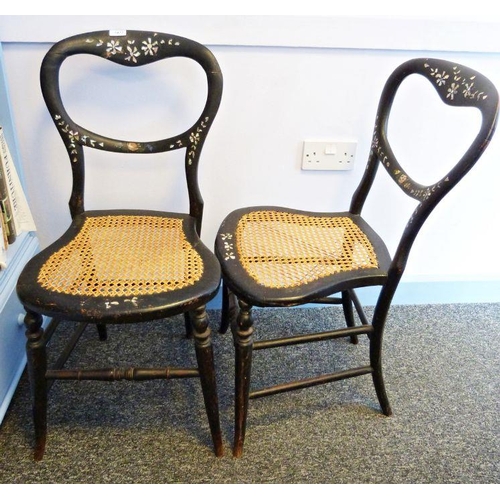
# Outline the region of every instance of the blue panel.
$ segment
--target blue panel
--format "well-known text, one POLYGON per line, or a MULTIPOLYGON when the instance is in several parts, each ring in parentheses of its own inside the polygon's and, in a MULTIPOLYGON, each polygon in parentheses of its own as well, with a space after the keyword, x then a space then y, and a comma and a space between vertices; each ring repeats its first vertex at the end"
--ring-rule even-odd
MULTIPOLYGON (((0 423, 7 409, 25 365, 25 343, 24 326, 18 324, 18 317, 25 311, 18 300, 15 290, 16 284, 19 274, 26 263, 38 250, 38 243, 34 234, 22 233, 9 248, 7 254, 7 268, 0 272, 0 423)), ((23 182, 18 146, 9 98, 1 43, 0 45, 0 126, 2 127, 20 178, 23 182)))

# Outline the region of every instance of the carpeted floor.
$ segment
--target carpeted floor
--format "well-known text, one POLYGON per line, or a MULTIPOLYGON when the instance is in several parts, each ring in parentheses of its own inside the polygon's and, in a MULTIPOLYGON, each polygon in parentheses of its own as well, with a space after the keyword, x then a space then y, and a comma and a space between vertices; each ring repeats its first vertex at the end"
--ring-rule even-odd
MULTIPOLYGON (((370 376, 251 401, 245 450, 242 459, 231 458, 234 355, 231 336, 214 335, 222 423, 226 456, 217 459, 213 454, 198 380, 100 383, 96 382, 56 382, 49 399, 49 434, 44 461, 32 462, 32 435, 27 378, 23 377, 0 430, 0 483, 217 483, 313 483, 322 484, 385 483, 499 483, 500 479, 499 366, 500 341, 500 304, 473 305, 393 306, 387 324, 384 354, 386 384, 394 415, 388 418, 380 413, 370 376)), ((93 327, 88 327, 70 362, 93 365, 110 358, 126 367, 139 358, 141 365, 160 364, 154 360, 181 358, 194 359, 194 348, 185 338, 181 318, 148 324, 110 328, 109 340, 101 344, 93 327)), ((312 345, 290 348, 286 359, 282 349, 255 353, 253 381, 260 387, 270 381, 331 371, 331 367, 363 362, 367 353, 365 338, 356 346, 343 339, 323 344, 320 355, 313 355, 312 345)), ((342 322, 342 312, 336 308, 304 308, 281 310, 255 310, 256 336, 261 332, 325 329, 342 322)), ((209 311, 215 331, 220 311, 209 311)), ((60 330, 65 337, 70 327, 60 330)))

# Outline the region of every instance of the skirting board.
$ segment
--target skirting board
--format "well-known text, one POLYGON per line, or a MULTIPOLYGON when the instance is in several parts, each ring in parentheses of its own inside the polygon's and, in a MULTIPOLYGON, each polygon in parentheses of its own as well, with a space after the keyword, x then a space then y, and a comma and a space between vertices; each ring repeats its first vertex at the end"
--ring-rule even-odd
MULTIPOLYGON (((418 281, 420 282, 401 282, 394 297, 392 304, 398 305, 419 304, 441 304, 464 303, 493 303, 500 302, 500 281, 452 281, 430 282, 418 281)), ((379 291, 379 287, 369 287, 371 288, 358 289, 356 292, 363 305, 375 305, 379 291)), ((218 294, 208 305, 208 309, 221 309, 222 295, 220 290, 218 294)))

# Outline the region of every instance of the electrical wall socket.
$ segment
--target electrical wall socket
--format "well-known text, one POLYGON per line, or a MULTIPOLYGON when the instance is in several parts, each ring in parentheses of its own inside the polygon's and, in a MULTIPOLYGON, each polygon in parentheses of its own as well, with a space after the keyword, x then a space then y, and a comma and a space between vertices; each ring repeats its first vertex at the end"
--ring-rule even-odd
POLYGON ((304 141, 302 161, 302 170, 349 170, 353 167, 357 143, 355 142, 322 142, 304 141))

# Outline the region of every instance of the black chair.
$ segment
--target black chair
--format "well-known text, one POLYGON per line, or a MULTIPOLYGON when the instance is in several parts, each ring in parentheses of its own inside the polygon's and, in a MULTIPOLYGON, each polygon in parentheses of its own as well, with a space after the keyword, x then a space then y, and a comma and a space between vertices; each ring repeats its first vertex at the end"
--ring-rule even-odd
POLYGON ((473 70, 444 60, 414 59, 399 66, 388 79, 381 96, 368 163, 360 183, 352 198, 349 211, 338 213, 316 213, 269 206, 242 208, 233 212, 223 221, 216 239, 215 250, 221 264, 223 281, 222 333, 231 325, 235 347, 235 431, 233 455, 239 457, 243 450, 249 399, 256 398, 371 373, 380 405, 385 415, 392 415, 383 380, 381 353, 384 325, 391 302, 404 270, 413 242, 426 219, 438 203, 474 165, 487 146, 495 129, 498 106, 498 93, 490 81, 473 70), (411 74, 420 74, 432 84, 443 102, 452 106, 471 106, 480 109, 482 122, 479 132, 461 159, 441 180, 429 186, 417 183, 407 174, 394 155, 387 137, 387 126, 392 104, 401 82, 411 74), (346 337, 356 344, 358 335, 368 335, 370 364, 315 377, 251 391, 251 366, 253 351, 346 337), (300 305, 305 303, 338 304, 343 306, 347 327, 329 331, 253 341, 252 307, 284 307, 300 305), (392 257, 383 241, 360 215, 375 177, 379 162, 405 194, 416 200, 417 205, 406 226, 396 251, 392 257), (381 286, 373 317, 369 322, 354 289, 375 285, 381 286), (354 309, 361 324, 355 324, 354 309))
MULTIPOLYGON (((199 377, 216 455, 223 454, 211 337, 205 305, 217 294, 220 283, 220 267, 216 258, 200 240, 203 209, 203 200, 198 186, 197 173, 201 150, 219 107, 223 87, 220 68, 212 53, 201 44, 175 35, 142 31, 129 31, 122 36, 101 31, 76 35, 56 43, 45 56, 41 68, 41 88, 47 107, 67 150, 73 175, 73 187, 69 203, 72 220, 70 227, 60 238, 33 258, 26 266, 18 280, 17 293, 26 311, 28 369, 32 393, 35 434, 35 459, 40 460, 44 453, 47 429, 47 395, 53 380, 142 380, 199 377), (59 78, 60 67, 67 58, 77 54, 89 54, 131 68, 175 57, 189 58, 199 64, 205 71, 208 91, 201 115, 190 128, 174 137, 148 142, 112 139, 85 129, 70 118, 61 97, 59 78), (84 207, 84 148, 116 153, 139 154, 159 153, 181 149, 185 150, 185 172, 189 194, 189 214, 130 209, 86 211, 84 207), (194 338, 197 367, 64 369, 64 364, 86 325, 95 323, 102 341, 107 337, 106 325, 150 321, 183 314, 188 335, 194 338), (47 343, 61 320, 78 322, 81 326, 53 367, 47 366, 47 343), (42 327, 43 315, 52 319, 45 332, 42 327)), ((128 103, 133 114, 141 111, 132 102, 128 103)))

